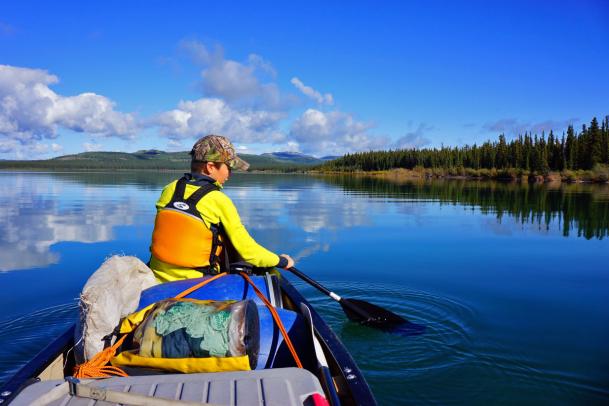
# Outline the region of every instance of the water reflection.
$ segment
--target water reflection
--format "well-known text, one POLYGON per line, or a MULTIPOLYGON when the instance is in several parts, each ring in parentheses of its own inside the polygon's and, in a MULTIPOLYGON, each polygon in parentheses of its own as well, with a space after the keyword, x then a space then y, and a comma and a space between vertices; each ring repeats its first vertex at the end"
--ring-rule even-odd
POLYGON ((545 232, 553 226, 558 227, 564 236, 575 234, 579 237, 602 239, 607 236, 609 228, 609 185, 573 184, 528 184, 481 181, 436 180, 432 181, 408 181, 398 182, 379 179, 348 176, 324 177, 328 183, 342 187, 348 192, 375 197, 387 197, 401 199, 412 199, 418 201, 437 201, 442 204, 461 205, 478 210, 484 214, 493 214, 500 225, 505 216, 517 223, 535 225, 540 232, 545 232))
POLYGON ((59 253, 51 251, 51 247, 60 242, 72 241, 86 243, 109 241, 114 239, 114 228, 119 225, 131 225, 135 224, 137 201, 132 195, 116 195, 106 190, 65 180, 59 183, 54 176, 33 174, 21 175, 0 174, 0 271, 39 268, 58 263, 60 259, 59 253))
MULTIPOLYGON (((494 220, 484 216, 480 226, 497 235, 509 235, 522 231, 546 234, 557 228, 565 237, 575 233, 588 239, 606 237, 609 227, 609 187, 594 185, 537 185, 489 182, 455 181, 410 182, 396 183, 378 179, 346 176, 312 177, 308 176, 243 174, 233 176, 225 191, 233 198, 247 227, 264 245, 292 253, 300 259, 319 251, 327 252, 335 240, 337 231, 347 228, 375 226, 375 220, 392 211, 405 215, 416 222, 429 215, 430 206, 422 203, 431 201, 446 205, 458 205, 493 216, 494 220), (387 198, 400 204, 386 205, 387 198)), ((121 225, 152 224, 155 201, 161 188, 180 174, 175 172, 77 173, 25 174, 0 173, 0 271, 45 267, 60 261, 59 254, 50 250, 54 244, 65 241, 91 243, 113 240, 115 227, 121 225)))

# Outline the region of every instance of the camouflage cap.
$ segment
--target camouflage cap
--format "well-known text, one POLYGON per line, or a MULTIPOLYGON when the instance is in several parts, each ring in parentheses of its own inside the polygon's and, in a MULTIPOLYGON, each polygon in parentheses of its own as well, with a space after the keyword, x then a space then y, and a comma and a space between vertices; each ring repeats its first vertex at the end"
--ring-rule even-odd
POLYGON ((234 146, 231 143, 227 137, 216 135, 208 135, 201 138, 194 144, 190 153, 193 161, 198 162, 212 162, 225 163, 232 169, 236 169, 245 171, 249 168, 249 164, 237 156, 234 146))

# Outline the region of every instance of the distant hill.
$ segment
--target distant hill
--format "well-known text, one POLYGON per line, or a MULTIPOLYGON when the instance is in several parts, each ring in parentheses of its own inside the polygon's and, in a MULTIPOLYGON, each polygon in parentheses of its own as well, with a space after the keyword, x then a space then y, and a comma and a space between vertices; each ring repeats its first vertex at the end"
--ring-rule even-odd
POLYGON ((260 156, 264 157, 268 157, 283 161, 303 164, 310 165, 315 165, 320 164, 324 162, 323 160, 312 156, 303 154, 298 152, 292 152, 287 151, 283 152, 279 152, 265 153, 260 156))
MULTIPOLYGON (((149 150, 141 150, 133 153, 117 152, 86 152, 77 154, 67 155, 45 160, 12 161, 8 160, 0 161, 0 169, 36 169, 69 170, 123 169, 149 169, 186 170, 190 163, 190 157, 187 151, 177 152, 168 152, 153 149, 149 150)), ((259 155, 245 154, 238 154, 250 164, 250 170, 269 170, 292 171, 302 170, 323 163, 324 160, 298 153, 290 152, 276 152, 259 155)))

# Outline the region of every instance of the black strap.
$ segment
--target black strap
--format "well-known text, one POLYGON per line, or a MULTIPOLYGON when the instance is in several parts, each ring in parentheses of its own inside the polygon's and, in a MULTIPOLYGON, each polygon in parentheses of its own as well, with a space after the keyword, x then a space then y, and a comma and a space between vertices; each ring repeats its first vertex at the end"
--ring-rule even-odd
MULTIPOLYGON (((185 200, 186 203, 195 207, 201 199, 211 191, 218 190, 217 186, 211 183, 209 183, 203 186, 202 186, 190 195, 188 199, 185 200)), ((184 194, 181 195, 184 196, 184 194)))
MULTIPOLYGON (((104 350, 112 345, 112 337, 116 336, 118 339, 118 337, 120 333, 120 322, 119 325, 115 327, 113 331, 100 339, 104 342, 104 350)), ((124 319, 121 319, 121 323, 122 321, 124 319)))
POLYGON ((171 199, 167 206, 177 200, 182 201, 184 197, 185 192, 185 188, 187 181, 186 177, 181 177, 176 183, 175 189, 171 199))
POLYGON ((176 182, 176 186, 172 197, 165 207, 167 208, 178 209, 182 211, 196 216, 202 219, 202 217, 196 207, 200 200, 206 195, 212 191, 219 190, 218 186, 210 182, 200 187, 186 199, 184 198, 186 186, 188 182, 187 177, 182 177, 176 182), (183 208, 174 203, 184 203, 189 207, 183 208))
MULTIPOLYGON (((215 266, 220 264, 220 260, 216 253, 218 247, 222 245, 222 243, 220 240, 220 228, 218 224, 210 224, 210 230, 213 236, 212 239, 212 244, 210 256, 209 260, 210 264, 210 270, 215 269, 219 269, 215 266)), ((225 251, 224 246, 222 251, 225 251)))

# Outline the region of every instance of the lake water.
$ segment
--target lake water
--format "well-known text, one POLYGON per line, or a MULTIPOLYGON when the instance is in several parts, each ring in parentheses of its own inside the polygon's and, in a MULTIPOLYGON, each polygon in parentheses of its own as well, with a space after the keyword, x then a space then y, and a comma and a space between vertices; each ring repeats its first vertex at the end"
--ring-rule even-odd
MULTIPOLYGON (((380 404, 549 404, 609 404, 609 187, 605 185, 528 185, 455 181, 440 181, 397 184, 361 178, 242 174, 233 176, 225 190, 237 206, 248 229, 258 241, 274 251, 290 253, 297 259, 299 268, 343 296, 368 300, 427 327, 423 335, 403 336, 377 331, 346 321, 339 306, 300 281, 290 278, 335 330, 362 369, 380 404)), ((77 295, 91 273, 111 254, 135 255, 146 261, 155 212, 154 204, 163 186, 179 174, 127 173, 101 174, 0 172, 0 384, 75 319, 77 295)))

